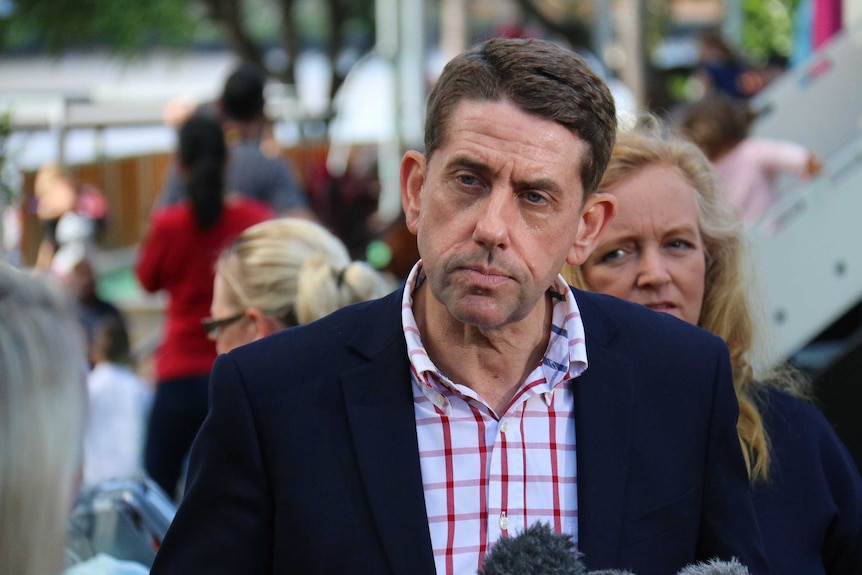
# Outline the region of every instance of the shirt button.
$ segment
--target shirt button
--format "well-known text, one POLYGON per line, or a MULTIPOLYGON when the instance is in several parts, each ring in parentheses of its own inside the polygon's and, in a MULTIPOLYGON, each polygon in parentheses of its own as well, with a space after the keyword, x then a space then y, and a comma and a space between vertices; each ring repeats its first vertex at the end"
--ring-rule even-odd
POLYGON ((445 402, 444 398, 441 394, 437 394, 436 396, 435 394, 434 401, 435 405, 442 408, 445 402))
POLYGON ((502 424, 500 428, 501 433, 506 433, 508 428, 508 420, 505 420, 502 424))
POLYGON ((504 531, 508 530, 509 524, 509 520, 505 513, 506 512, 503 512, 500 517, 498 523, 499 526, 502 531, 504 531))

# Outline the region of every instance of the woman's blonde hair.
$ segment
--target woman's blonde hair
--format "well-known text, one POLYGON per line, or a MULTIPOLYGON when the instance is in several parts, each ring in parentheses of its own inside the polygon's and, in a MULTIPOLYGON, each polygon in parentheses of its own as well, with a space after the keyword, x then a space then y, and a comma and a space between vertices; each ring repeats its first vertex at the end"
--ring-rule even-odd
POLYGON ((61 296, 58 286, 50 286, 41 279, 28 276, 6 264, 0 263, 0 412, 0 575, 42 575, 62 572, 67 520, 73 503, 74 491, 81 463, 82 436, 86 409, 86 355, 80 323, 71 306, 61 296))
POLYGON ((253 307, 278 320, 287 327, 311 322, 349 304, 385 295, 391 288, 382 275, 365 262, 352 261, 343 243, 319 224, 299 218, 279 218, 258 224, 247 229, 221 254, 215 270, 225 281, 228 297, 235 306, 245 309, 253 307))
MULTIPOLYGON (((696 145, 670 133, 657 119, 645 116, 637 127, 619 134, 607 169, 600 184, 600 191, 612 188, 647 166, 660 165, 675 170, 694 188, 700 229, 706 257, 706 265, 703 303, 698 325, 723 339, 729 348, 735 389, 739 405, 738 433, 752 481, 764 480, 768 477, 769 459, 768 439, 756 401, 756 387, 752 365, 752 355, 756 337, 752 311, 748 300, 746 271, 748 264, 742 225, 722 189, 708 159, 696 145)), ((589 289, 579 268, 567 267, 564 271, 567 280, 578 288, 589 289)))

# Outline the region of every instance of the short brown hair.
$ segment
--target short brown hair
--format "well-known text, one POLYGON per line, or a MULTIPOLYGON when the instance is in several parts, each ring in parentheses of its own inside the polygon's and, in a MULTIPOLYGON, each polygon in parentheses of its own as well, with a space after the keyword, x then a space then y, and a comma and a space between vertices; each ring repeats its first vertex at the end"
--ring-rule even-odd
POLYGON ((545 40, 496 38, 487 41, 453 59, 447 64, 429 96, 425 128, 425 154, 430 158, 434 151, 442 146, 448 130, 448 123, 456 106, 463 100, 509 101, 527 113, 551 120, 570 130, 588 145, 588 151, 581 167, 581 180, 586 195, 596 190, 609 159, 615 136, 616 118, 614 101, 606 84, 579 55, 545 40))
POLYGON ((715 161, 735 147, 748 136, 750 126, 755 116, 747 102, 741 101, 724 94, 717 93, 708 95, 690 107, 683 116, 680 127, 682 135, 694 142, 706 155, 711 161, 715 161))

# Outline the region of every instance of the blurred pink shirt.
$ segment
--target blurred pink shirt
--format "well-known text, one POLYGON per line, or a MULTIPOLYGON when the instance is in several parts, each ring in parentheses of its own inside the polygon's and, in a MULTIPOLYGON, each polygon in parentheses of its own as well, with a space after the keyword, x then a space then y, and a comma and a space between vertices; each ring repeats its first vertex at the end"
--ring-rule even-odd
POLYGON ((755 138, 747 138, 726 154, 714 162, 715 167, 726 193, 736 208, 746 228, 750 229, 764 214, 780 195, 776 180, 782 172, 789 172, 799 176, 804 175, 810 154, 809 149, 790 141, 755 138))

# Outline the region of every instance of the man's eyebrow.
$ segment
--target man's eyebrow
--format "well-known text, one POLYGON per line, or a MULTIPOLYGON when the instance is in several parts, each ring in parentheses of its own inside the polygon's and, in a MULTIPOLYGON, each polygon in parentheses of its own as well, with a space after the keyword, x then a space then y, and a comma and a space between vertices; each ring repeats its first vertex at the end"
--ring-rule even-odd
POLYGON ((516 181, 515 183, 517 187, 524 189, 543 190, 555 194, 561 194, 562 190, 559 184, 551 179, 543 178, 537 178, 539 179, 532 180, 516 181))
MULTIPOLYGON (((459 155, 454 157, 448 162, 447 167, 449 170, 458 169, 467 169, 484 175, 490 172, 490 168, 487 164, 464 155, 459 155)), ((517 188, 543 190, 556 194, 562 193, 562 189, 558 183, 551 179, 545 178, 538 178, 534 180, 526 180, 514 182, 517 188)))
POLYGON ((447 164, 447 169, 466 169, 481 173, 486 173, 491 170, 488 165, 484 163, 464 155, 457 155, 450 160, 447 164))

